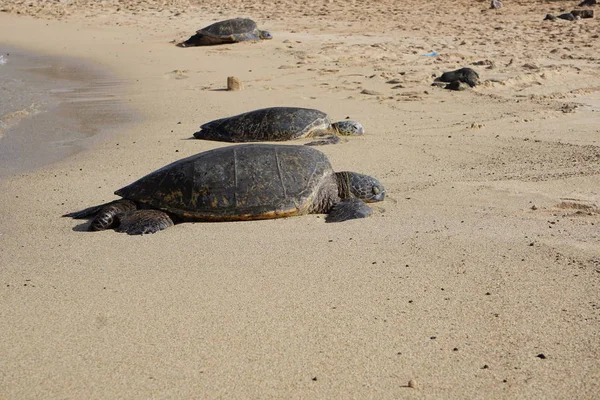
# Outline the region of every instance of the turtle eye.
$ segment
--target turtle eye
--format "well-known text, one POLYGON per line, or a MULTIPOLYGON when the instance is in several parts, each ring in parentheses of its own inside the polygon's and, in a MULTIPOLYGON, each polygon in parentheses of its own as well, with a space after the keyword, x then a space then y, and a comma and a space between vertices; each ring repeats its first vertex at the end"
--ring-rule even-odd
POLYGON ((372 193, 376 195, 380 193, 380 189, 376 186, 373 186, 372 189, 372 193))

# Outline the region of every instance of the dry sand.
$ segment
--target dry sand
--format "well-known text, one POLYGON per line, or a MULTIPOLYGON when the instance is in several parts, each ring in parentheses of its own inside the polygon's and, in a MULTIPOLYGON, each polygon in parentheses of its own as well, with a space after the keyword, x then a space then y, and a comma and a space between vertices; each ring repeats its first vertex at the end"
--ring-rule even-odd
POLYGON ((488 1, 320 1, 302 2, 188 1, 4 1, 0 2, 0 37, 5 44, 52 55, 83 58, 119 78, 102 83, 103 92, 114 94, 112 102, 133 109, 137 122, 81 142, 88 149, 48 167, 0 180, 0 329, 0 399, 101 398, 511 398, 593 399, 600 391, 600 47, 598 18, 576 21, 541 21, 546 14, 573 9, 576 2, 505 1, 502 9, 490 11, 488 1), (59 215, 116 198, 113 191, 174 160, 225 144, 188 139, 201 123, 225 116, 275 104, 321 108, 336 120, 349 116, 365 124, 367 135, 322 148, 337 170, 349 169, 379 177, 389 193, 370 218, 329 225, 318 215, 254 222, 181 224, 154 235, 133 237, 113 232, 83 233, 86 225, 59 215), (172 45, 213 21, 238 16, 251 17, 276 37, 271 41, 186 50, 172 45), (486 82, 472 90, 457 93, 430 86, 432 75, 465 66, 474 67, 486 82), (245 91, 221 91, 232 74, 242 79, 245 91), (493 69, 473 63, 491 60, 493 69), (438 50, 438 57, 421 56, 438 50))

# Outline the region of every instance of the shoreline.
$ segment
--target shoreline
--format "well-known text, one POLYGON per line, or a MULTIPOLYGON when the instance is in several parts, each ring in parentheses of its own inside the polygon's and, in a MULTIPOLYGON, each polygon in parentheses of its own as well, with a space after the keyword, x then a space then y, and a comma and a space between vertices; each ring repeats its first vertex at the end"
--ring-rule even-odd
POLYGON ((93 141, 98 139, 93 137, 99 135, 103 137, 111 131, 134 120, 133 110, 126 109, 117 94, 124 91, 112 83, 117 79, 107 70, 102 71, 89 60, 35 53, 27 50, 0 44, 2 51, 9 54, 5 68, 12 68, 10 79, 23 82, 14 90, 27 91, 42 91, 28 101, 32 104, 26 108, 7 112, 3 118, 7 120, 0 142, 0 178, 23 173, 27 173, 67 158, 90 146, 93 141))

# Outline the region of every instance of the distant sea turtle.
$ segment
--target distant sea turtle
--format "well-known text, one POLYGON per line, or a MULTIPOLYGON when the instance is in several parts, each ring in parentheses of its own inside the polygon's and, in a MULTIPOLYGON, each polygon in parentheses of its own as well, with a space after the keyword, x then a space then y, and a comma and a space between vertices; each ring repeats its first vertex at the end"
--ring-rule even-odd
POLYGON ((115 192, 121 199, 64 215, 75 218, 93 218, 89 230, 95 231, 111 228, 130 234, 154 233, 178 222, 207 221, 234 221, 276 218, 315 213, 328 213, 326 222, 337 222, 369 216, 373 211, 364 203, 382 201, 385 196, 385 189, 378 180, 372 177, 352 172, 334 172, 326 156, 312 147, 265 144, 246 144, 221 148, 205 152, 177 161, 158 170, 115 192))
POLYGON ((435 81, 451 83, 457 81, 466 83, 470 86, 473 87, 479 84, 480 82, 479 76, 476 71, 470 68, 462 68, 457 70, 443 73, 440 77, 436 78, 435 81))
POLYGON ((237 18, 228 20, 217 22, 210 25, 197 31, 197 33, 184 42, 177 45, 180 47, 205 46, 240 42, 243 41, 254 41, 272 39, 271 33, 267 31, 259 30, 256 24, 253 20, 244 18, 237 18))
POLYGON ((348 120, 332 123, 324 112, 313 109, 290 107, 275 107, 261 109, 212 121, 201 126, 199 131, 193 134, 198 139, 232 142, 280 141, 333 134, 325 140, 308 143, 314 145, 335 143, 339 141, 338 135, 361 135, 365 132, 363 126, 357 122, 348 120))

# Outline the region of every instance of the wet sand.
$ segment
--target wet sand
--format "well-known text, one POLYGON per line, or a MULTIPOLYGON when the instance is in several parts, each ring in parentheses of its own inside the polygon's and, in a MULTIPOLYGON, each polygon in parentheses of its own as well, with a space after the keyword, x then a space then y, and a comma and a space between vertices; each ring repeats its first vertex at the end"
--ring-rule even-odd
POLYGON ((135 118, 132 110, 127 110, 119 96, 119 89, 114 79, 107 73, 87 62, 70 58, 38 54, 2 45, 5 63, 1 68, 4 91, 0 105, 0 177, 30 171, 63 159, 74 154, 94 142, 93 136, 127 124, 135 118))
POLYGON ((88 60, 117 75, 123 101, 139 115, 137 122, 100 137, 93 146, 50 166, 0 180, 0 311, 2 318, 0 398, 519 398, 594 399, 600 390, 600 251, 600 130, 600 90, 598 20, 543 22, 544 16, 575 4, 516 1, 491 11, 487 2, 396 2, 312 1, 310 8, 301 3, 151 1, 122 3, 104 0, 92 4, 0 1, 0 36, 13 46, 88 60), (254 222, 180 224, 153 235, 132 237, 112 231, 89 233, 86 224, 59 215, 114 199, 113 191, 172 161, 227 144, 189 139, 202 123, 257 108, 280 105, 319 108, 338 121, 349 116, 365 125, 366 135, 321 148, 336 170, 353 170, 378 177, 388 190, 386 200, 374 205, 372 218, 326 225, 323 214, 254 222), (275 35, 271 41, 205 48, 180 49, 173 44, 186 39, 197 29, 217 20, 246 15, 275 35), (464 66, 476 69, 484 82, 471 90, 456 92, 430 86, 435 75, 464 66), (227 76, 240 77, 244 91, 224 92, 227 76))

